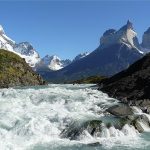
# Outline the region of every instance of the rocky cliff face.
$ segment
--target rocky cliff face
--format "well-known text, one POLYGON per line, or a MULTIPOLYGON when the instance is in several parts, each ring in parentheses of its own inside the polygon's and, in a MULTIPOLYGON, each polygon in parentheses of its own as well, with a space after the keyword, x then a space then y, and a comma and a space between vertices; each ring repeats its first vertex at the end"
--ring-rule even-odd
POLYGON ((125 25, 122 27, 117 31, 114 29, 110 29, 105 32, 104 33, 100 40, 100 46, 101 48, 105 48, 118 43, 118 44, 122 43, 127 45, 128 47, 133 48, 134 48, 140 51, 140 45, 137 38, 137 33, 133 30, 133 26, 131 22, 128 20, 126 25, 125 25))
POLYGON ((14 52, 5 51, 7 50, 0 49, 0 88, 6 88, 16 86, 27 86, 40 85, 44 85, 45 83, 45 81, 38 75, 34 72, 32 70, 27 64, 24 59, 23 59, 19 56, 18 55, 13 53, 14 52))
POLYGON ((143 51, 147 53, 148 52, 150 52, 150 28, 148 28, 146 32, 145 30, 142 40, 142 42, 141 46, 143 51))

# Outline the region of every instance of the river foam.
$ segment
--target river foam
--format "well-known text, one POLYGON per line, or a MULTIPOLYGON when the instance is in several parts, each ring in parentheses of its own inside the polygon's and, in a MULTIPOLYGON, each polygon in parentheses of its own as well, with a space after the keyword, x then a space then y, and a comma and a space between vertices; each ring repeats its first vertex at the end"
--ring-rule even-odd
POLYGON ((14 88, 5 89, 1 89, 0 94, 0 150, 64 150, 75 150, 79 149, 86 150, 91 150, 91 143, 95 143, 98 142, 99 144, 94 146, 95 149, 105 150, 106 149, 119 149, 120 146, 123 149, 129 149, 137 148, 141 149, 142 143, 144 143, 146 147, 147 142, 140 137, 140 135, 134 127, 126 125, 120 130, 116 129, 113 127, 109 128, 109 129, 104 126, 101 133, 94 136, 92 136, 85 130, 78 140, 71 141, 68 139, 64 139, 60 138, 60 134, 65 127, 69 124, 73 122, 81 122, 86 120, 99 119, 108 120, 105 117, 105 109, 114 104, 118 103, 118 101, 114 99, 110 98, 105 94, 90 87, 92 85, 56 85, 52 84, 47 86, 40 87, 14 88))

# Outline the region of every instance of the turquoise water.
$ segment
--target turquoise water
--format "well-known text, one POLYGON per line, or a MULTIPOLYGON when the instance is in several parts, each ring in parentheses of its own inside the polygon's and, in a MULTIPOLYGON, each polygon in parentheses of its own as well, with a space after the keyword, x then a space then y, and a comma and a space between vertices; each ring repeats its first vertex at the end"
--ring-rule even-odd
POLYGON ((77 140, 71 141, 67 139, 60 138, 60 134, 64 128, 72 122, 81 122, 87 120, 100 119, 104 121, 111 120, 115 121, 115 118, 104 113, 107 108, 112 105, 113 105, 119 102, 114 99, 110 98, 105 94, 90 87, 93 85, 57 85, 53 84, 48 86, 36 87, 16 88, 5 89, 1 89, 0 94, 0 150, 92 150, 150 150, 150 132, 139 133, 132 127, 126 124, 121 131, 114 128, 108 129, 104 128, 101 136, 96 136, 92 137, 86 130, 77 140))

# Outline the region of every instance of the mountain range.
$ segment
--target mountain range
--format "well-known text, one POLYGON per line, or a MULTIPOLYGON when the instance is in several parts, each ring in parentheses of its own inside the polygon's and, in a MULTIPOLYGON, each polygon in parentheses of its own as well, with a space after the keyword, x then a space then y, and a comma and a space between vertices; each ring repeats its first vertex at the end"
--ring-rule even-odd
POLYGON ((146 53, 150 51, 149 45, 150 41, 150 34, 149 29, 144 33, 143 37, 142 44, 140 44, 137 37, 137 33, 135 31, 133 27, 133 24, 128 20, 126 24, 119 29, 120 30, 110 29, 106 30, 100 39, 100 44, 95 50, 85 57, 77 61, 72 62, 71 64, 55 72, 42 72, 41 75, 46 79, 53 82, 56 81, 60 82, 61 81, 68 82, 66 81, 71 81, 95 75, 106 76, 111 76, 127 68, 133 63, 144 56, 145 54, 146 53))
MULTIPOLYGON (((46 55, 45 57, 41 58, 37 51, 34 48, 29 42, 25 42, 17 43, 6 35, 2 26, 0 26, 0 48, 7 50, 8 50, 17 54, 21 57, 25 59, 25 60, 29 65, 29 66, 33 68, 33 70, 38 71, 47 71, 47 70, 51 71, 55 71, 63 68, 70 64, 72 61, 68 59, 64 60, 61 60, 58 56, 54 55, 46 55)), ((81 58, 82 58, 88 54, 87 51, 86 53, 77 55, 73 61, 78 60, 81 58)))
POLYGON ((43 76, 46 80, 51 81, 68 81, 79 79, 90 76, 95 75, 111 76, 129 67, 133 63, 137 60, 143 57, 146 53, 150 51, 150 27, 145 31, 143 35, 142 43, 140 44, 137 37, 137 33, 134 30, 132 23, 128 20, 126 24, 118 30, 112 29, 106 30, 100 39, 100 44, 95 50, 90 53, 86 52, 78 55, 72 60, 67 59, 62 61, 58 56, 54 55, 50 56, 51 55, 46 55, 45 57, 41 58, 39 54, 29 42, 22 42, 18 44, 13 40, 8 37, 5 33, 2 26, 0 26, 0 48, 13 52, 17 54, 21 57, 24 58, 27 63, 36 71, 43 76))

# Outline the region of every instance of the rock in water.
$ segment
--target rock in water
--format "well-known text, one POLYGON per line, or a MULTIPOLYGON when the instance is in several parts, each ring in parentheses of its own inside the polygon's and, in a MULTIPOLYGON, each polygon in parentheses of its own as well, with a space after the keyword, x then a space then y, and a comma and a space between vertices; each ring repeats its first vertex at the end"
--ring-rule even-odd
POLYGON ((8 51, 0 49, 0 88, 4 88, 16 86, 26 86, 41 85, 45 84, 45 81, 38 75, 33 71, 32 70, 25 61, 24 59, 23 59, 19 56, 18 55, 8 51))
POLYGON ((83 123, 74 123, 70 125, 65 129, 62 131, 61 136, 63 138, 69 138, 71 140, 75 140, 82 134, 84 130, 86 130, 90 133, 89 134, 93 136, 96 132, 100 132, 101 130, 101 125, 102 121, 100 120, 90 120, 92 121, 87 121, 83 123))
POLYGON ((122 105, 124 104, 120 105, 115 105, 111 107, 106 110, 107 111, 111 114, 119 117, 124 117, 129 115, 133 115, 133 111, 132 110, 128 105, 122 105))

